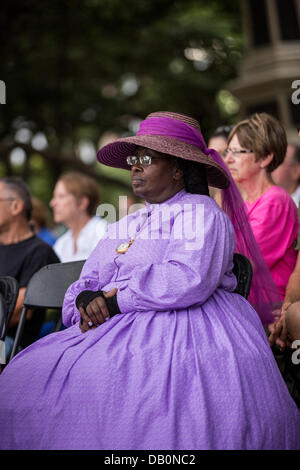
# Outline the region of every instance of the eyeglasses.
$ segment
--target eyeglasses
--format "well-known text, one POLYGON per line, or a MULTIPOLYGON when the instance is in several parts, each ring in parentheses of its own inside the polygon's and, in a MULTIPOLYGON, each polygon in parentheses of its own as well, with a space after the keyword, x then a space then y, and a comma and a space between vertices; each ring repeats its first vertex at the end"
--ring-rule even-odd
POLYGON ((233 128, 235 126, 231 125, 226 125, 224 126, 220 126, 215 129, 214 133, 227 133, 229 134, 233 128))
POLYGON ((148 155, 145 155, 141 156, 128 156, 126 159, 128 165, 131 166, 136 165, 139 160, 140 165, 143 166, 149 166, 152 164, 152 160, 163 159, 165 158, 163 157, 155 157, 148 155))
POLYGON ((235 156, 235 155, 244 154, 248 154, 253 153, 253 150, 244 149, 232 149, 228 148, 224 151, 224 155, 225 157, 230 153, 235 156))

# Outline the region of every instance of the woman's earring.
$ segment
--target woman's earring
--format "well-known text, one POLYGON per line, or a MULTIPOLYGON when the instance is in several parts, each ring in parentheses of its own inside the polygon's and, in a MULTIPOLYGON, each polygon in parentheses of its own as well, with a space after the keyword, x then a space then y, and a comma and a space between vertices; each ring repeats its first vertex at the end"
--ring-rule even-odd
POLYGON ((183 173, 181 169, 177 168, 174 174, 173 175, 173 179, 175 180, 179 180, 183 175, 183 173))

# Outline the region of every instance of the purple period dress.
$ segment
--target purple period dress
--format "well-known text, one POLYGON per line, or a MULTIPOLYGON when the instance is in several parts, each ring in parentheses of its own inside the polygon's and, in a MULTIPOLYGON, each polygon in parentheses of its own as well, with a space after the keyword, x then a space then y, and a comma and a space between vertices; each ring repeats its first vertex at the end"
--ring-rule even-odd
POLYGON ((300 427, 299 411, 290 396, 276 364, 258 315, 246 300, 234 292, 236 280, 233 274, 234 233, 230 220, 210 197, 187 193, 183 190, 164 203, 151 205, 108 226, 107 235, 99 243, 85 263, 80 279, 71 286, 66 293, 63 310, 63 321, 67 329, 44 337, 21 352, 11 361, 0 376, 0 448, 5 449, 79 449, 158 450, 201 449, 300 449, 300 427), (84 289, 108 291, 118 287, 117 298, 121 313, 96 328, 82 334, 79 327, 79 313, 75 305, 76 296, 84 289), (131 238, 135 239, 125 254, 117 254, 116 248, 131 238))

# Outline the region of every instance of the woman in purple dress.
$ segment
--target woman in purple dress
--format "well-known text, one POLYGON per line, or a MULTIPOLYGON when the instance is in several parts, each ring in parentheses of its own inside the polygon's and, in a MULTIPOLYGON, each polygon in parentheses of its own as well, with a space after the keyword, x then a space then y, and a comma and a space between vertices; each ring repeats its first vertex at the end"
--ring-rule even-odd
POLYGON ((146 207, 108 227, 106 236, 99 243, 85 263, 79 280, 70 286, 65 297, 63 312, 65 330, 46 336, 18 354, 6 367, 0 377, 0 446, 4 449, 240 449, 299 449, 299 413, 282 379, 272 354, 259 316, 246 299, 235 293, 236 279, 232 272, 235 243, 234 228, 228 216, 208 195, 208 185, 223 188, 229 185, 229 175, 214 159, 204 143, 198 122, 183 115, 169 113, 151 113, 143 123, 137 136, 119 140, 102 148, 97 155, 102 164, 131 169, 133 191, 146 200, 146 207))

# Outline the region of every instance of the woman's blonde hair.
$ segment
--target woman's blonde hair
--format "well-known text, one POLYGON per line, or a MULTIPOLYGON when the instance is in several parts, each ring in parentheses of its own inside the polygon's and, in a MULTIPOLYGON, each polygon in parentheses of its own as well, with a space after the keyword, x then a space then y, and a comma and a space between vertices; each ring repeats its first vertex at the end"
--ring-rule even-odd
POLYGON ((228 137, 228 144, 236 133, 241 146, 254 152, 257 160, 262 159, 273 153, 274 156, 272 160, 266 168, 266 172, 270 173, 276 169, 283 161, 287 150, 287 139, 285 130, 279 121, 272 116, 266 113, 256 113, 235 125, 228 137))
POLYGON ((100 191, 98 185, 96 181, 90 177, 84 174, 77 172, 71 172, 63 174, 59 177, 58 181, 63 182, 65 186, 67 191, 73 195, 79 201, 82 197, 86 197, 89 201, 87 211, 89 215, 95 215, 97 207, 100 202, 100 191))

